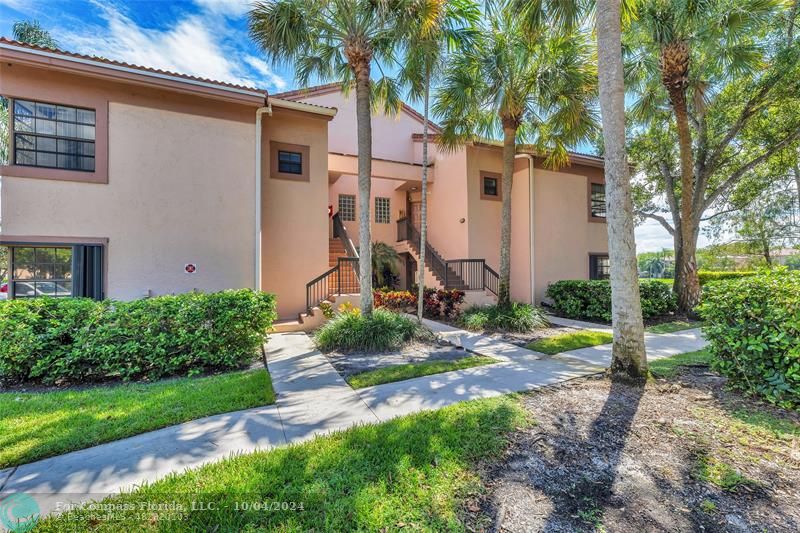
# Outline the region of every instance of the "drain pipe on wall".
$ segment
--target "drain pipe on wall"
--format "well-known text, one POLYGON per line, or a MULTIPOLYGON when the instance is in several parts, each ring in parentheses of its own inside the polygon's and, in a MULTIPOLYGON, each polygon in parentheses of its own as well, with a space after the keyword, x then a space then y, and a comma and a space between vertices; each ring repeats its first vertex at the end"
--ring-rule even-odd
POLYGON ((528 213, 529 217, 530 253, 529 261, 530 265, 530 291, 531 303, 535 305, 535 286, 534 279, 535 261, 534 238, 535 234, 534 221, 534 157, 529 154, 517 154, 514 159, 523 158, 528 159, 529 189, 529 208, 528 213))
POLYGON ((261 291, 261 242, 262 238, 261 219, 262 202, 261 193, 262 183, 261 179, 262 157, 262 117, 265 113, 269 116, 273 115, 271 105, 267 104, 267 106, 256 109, 255 134, 255 236, 255 281, 254 286, 256 291, 261 291))

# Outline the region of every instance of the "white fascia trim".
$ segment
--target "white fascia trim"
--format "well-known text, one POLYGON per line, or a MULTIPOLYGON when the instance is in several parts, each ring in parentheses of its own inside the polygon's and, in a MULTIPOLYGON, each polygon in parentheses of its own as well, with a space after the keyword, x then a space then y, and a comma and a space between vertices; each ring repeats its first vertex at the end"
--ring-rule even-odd
POLYGON ((160 79, 218 90, 222 90, 238 94, 256 97, 264 97, 266 92, 231 87, 204 81, 194 80, 172 75, 144 70, 112 64, 100 61, 74 57, 62 54, 12 45, 5 43, 0 43, 0 49, 6 49, 40 56, 55 59, 93 66, 160 79))
POLYGON ((334 117, 337 113, 339 109, 323 107, 315 105, 272 97, 269 97, 268 100, 271 106, 287 109, 334 117))

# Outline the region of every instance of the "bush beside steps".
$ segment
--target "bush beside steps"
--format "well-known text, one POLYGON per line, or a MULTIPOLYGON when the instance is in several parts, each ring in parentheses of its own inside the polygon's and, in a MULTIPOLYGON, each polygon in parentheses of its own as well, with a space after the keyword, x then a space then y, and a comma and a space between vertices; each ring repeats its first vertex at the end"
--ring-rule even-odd
POLYGON ((409 317, 384 309, 375 309, 370 316, 363 316, 358 309, 343 309, 316 331, 314 338, 316 345, 323 351, 368 351, 393 350, 398 349, 412 340, 433 340, 434 336, 432 332, 409 317))
POLYGON ((10 300, 0 304, 0 380, 14 382, 37 382, 50 385, 115 380, 157 379, 169 376, 189 376, 215 371, 241 368, 254 360, 276 315, 275 295, 243 289, 208 293, 197 292, 129 301, 39 298, 10 300))

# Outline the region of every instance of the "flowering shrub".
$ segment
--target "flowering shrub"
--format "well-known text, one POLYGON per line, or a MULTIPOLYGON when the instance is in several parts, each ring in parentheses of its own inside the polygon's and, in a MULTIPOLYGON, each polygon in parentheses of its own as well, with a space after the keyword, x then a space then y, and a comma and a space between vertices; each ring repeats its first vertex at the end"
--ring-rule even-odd
POLYGON ((425 288, 423 294, 423 313, 426 317, 434 319, 439 318, 454 318, 459 313, 459 306, 463 303, 465 296, 465 292, 457 289, 443 289, 425 288))

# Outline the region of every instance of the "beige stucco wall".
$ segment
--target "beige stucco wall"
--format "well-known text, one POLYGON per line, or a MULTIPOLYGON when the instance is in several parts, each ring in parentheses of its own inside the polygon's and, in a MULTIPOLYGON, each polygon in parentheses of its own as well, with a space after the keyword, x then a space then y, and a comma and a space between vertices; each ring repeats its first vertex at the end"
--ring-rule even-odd
MULTIPOLYGON (((386 159, 395 161, 414 162, 414 145, 412 141, 412 133, 422 133, 422 124, 404 112, 392 117, 377 112, 372 118, 373 158, 386 159)), ((303 102, 338 108, 337 114, 330 123, 329 151, 335 153, 358 154, 355 92, 351 92, 347 97, 337 91, 333 92, 301 98, 303 102)))
MULTIPOLYGON (((370 217, 371 237, 373 242, 384 242, 391 245, 397 241, 397 226, 396 222, 400 217, 400 212, 406 210, 406 192, 395 190, 405 182, 395 180, 375 178, 371 179, 370 217), (389 224, 375 223, 375 197, 381 197, 390 198, 391 215, 389 224)), ((343 175, 334 183, 329 186, 328 199, 328 204, 333 206, 334 213, 338 211, 338 194, 356 195, 356 220, 343 222, 348 234, 357 247, 359 243, 359 221, 360 212, 358 202, 358 191, 357 176, 349 175, 343 175)))
POLYGON ((252 126, 243 122, 111 102, 109 106, 109 184, 91 184, 4 176, 2 195, 3 233, 7 235, 29 235, 108 238, 107 259, 107 297, 132 300, 151 292, 161 294, 199 289, 205 291, 254 286, 253 194, 254 186, 254 134, 252 126), (184 274, 185 263, 197 263, 196 274, 184 274))
POLYGON ((271 117, 266 117, 263 123, 262 142, 262 290, 278 294, 278 313, 280 318, 296 318, 298 313, 305 310, 305 285, 328 269, 328 172, 327 149, 328 124, 326 120, 309 115, 276 109, 271 117), (304 182, 274 179, 270 175, 270 141, 310 146, 310 181, 304 182))
POLYGON ((589 279, 589 253, 607 253, 608 248, 606 223, 588 222, 588 192, 587 177, 573 172, 580 172, 579 169, 563 168, 559 173, 537 168, 534 177, 535 213, 535 285, 536 301, 540 302, 543 298, 548 284, 558 280, 569 279, 589 279))
POLYGON ((434 183, 428 185, 428 241, 445 259, 468 258, 468 230, 469 208, 466 183, 467 167, 466 149, 462 149, 452 153, 439 154, 435 161, 435 166, 437 175, 434 183))

